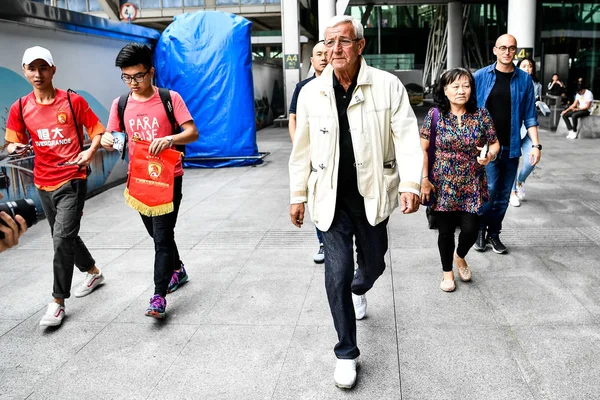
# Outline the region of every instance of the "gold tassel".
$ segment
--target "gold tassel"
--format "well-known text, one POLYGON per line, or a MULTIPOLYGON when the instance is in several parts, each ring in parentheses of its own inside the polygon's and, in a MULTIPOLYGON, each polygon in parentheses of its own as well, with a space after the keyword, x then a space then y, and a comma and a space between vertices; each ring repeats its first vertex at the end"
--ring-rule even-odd
POLYGON ((128 205, 142 214, 151 217, 164 215, 170 213, 174 211, 174 205, 172 201, 168 203, 156 206, 149 206, 140 201, 129 194, 128 188, 125 188, 124 194, 125 200, 128 205))

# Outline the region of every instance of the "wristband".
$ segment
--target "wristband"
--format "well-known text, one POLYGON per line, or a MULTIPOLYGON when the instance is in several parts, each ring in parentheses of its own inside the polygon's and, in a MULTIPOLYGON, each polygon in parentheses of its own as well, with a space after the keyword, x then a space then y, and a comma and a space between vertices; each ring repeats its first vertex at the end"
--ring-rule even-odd
POLYGON ((421 180, 428 179, 428 175, 426 175, 422 177, 421 180))

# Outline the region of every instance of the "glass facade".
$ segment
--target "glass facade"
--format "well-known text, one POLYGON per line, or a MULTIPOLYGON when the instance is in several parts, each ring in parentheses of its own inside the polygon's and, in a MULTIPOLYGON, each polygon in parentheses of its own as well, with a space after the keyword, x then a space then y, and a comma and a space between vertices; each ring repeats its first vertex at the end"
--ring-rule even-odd
MULTIPOLYGON (((600 99, 600 7, 597 1, 589 0, 582 2, 571 3, 538 1, 537 6, 535 31, 536 35, 534 57, 538 67, 538 79, 544 81, 549 69, 554 68, 550 62, 556 54, 568 57, 568 66, 562 74, 561 78, 567 85, 567 90, 572 97, 578 78, 583 78, 584 82, 600 99)), ((424 66, 430 30, 437 12, 446 13, 446 7, 438 5, 423 5, 395 6, 384 5, 380 6, 352 6, 347 9, 346 13, 363 22, 367 43, 364 54, 375 64, 380 65, 385 69, 395 69, 398 65, 410 66, 411 61, 414 69, 420 69, 424 66)), ((497 37, 507 31, 508 6, 507 1, 490 4, 464 4, 467 21, 463 42, 464 59, 470 69, 477 69, 496 61, 492 50, 497 37)))

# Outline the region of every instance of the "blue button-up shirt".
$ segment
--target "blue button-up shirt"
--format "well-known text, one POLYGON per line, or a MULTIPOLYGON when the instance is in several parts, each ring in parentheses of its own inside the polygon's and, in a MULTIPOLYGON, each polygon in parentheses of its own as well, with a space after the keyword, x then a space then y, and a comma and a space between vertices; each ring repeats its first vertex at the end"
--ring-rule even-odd
MULTIPOLYGON (((536 114, 535 105, 535 96, 532 78, 524 71, 518 68, 515 68, 510 84, 511 100, 511 116, 510 149, 509 157, 513 158, 517 158, 521 156, 521 141, 520 128, 523 123, 527 129, 539 125, 536 114)), ((496 81, 496 76, 495 71, 496 63, 479 70, 474 74, 477 94, 477 102, 479 107, 486 107, 486 103, 496 81)))

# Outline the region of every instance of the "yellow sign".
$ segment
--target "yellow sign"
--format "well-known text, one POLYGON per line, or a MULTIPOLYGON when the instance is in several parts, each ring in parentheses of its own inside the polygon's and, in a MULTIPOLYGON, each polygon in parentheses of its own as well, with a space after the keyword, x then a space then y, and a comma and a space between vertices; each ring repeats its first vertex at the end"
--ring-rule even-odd
POLYGON ((285 54, 284 57, 285 65, 285 69, 299 69, 299 58, 298 54, 285 54))

